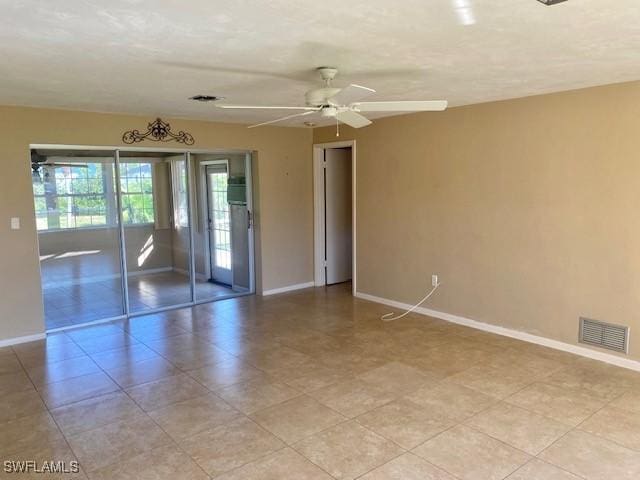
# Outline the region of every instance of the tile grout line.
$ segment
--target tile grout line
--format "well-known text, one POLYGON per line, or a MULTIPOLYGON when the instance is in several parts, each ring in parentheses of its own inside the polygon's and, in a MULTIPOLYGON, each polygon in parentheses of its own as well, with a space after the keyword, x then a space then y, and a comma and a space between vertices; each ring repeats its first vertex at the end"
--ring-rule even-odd
MULTIPOLYGON (((471 425, 467 425, 466 422, 475 417, 504 402, 504 398, 491 397, 496 401, 461 421, 457 421, 457 423, 421 443, 409 452, 430 463, 428 459, 414 453, 416 449, 439 436, 459 426, 465 427, 487 436, 510 448, 518 451, 530 458, 523 464, 519 466, 514 470, 506 475, 503 480, 517 471, 537 457, 537 455, 532 455, 500 439, 496 438, 491 435, 479 430, 471 425)), ((436 464, 432 464, 456 478, 458 477, 444 468, 436 464)), ((532 384, 528 384, 513 393, 514 394, 519 392, 529 387, 532 384)), ((469 387, 465 387, 476 391, 478 391, 469 387)), ((486 395, 483 392, 478 392, 486 395)))
MULTIPOLYGON (((191 459, 206 476, 211 480, 211 476, 186 452, 182 448, 173 437, 166 432, 164 428, 155 421, 141 405, 136 402, 134 398, 130 396, 131 395, 114 380, 108 372, 99 366, 102 370, 104 374, 108 376, 120 389, 120 391, 130 399, 132 403, 138 407, 143 415, 147 418, 163 432, 163 433, 177 449, 191 459)), ((146 454, 155 449, 153 448, 127 458, 126 461, 136 458, 146 454)), ((100 468, 100 469, 105 468, 120 462, 117 458, 115 461, 100 468)), ((97 428, 103 428, 104 426, 111 425, 119 422, 115 421, 97 428)), ((160 448, 164 445, 161 445, 155 448, 160 448)), ((149 384, 153 382, 145 382, 149 384)))
POLYGON ((355 478, 354 480, 360 479, 366 475, 393 462, 402 456, 407 455, 411 455, 417 458, 435 468, 445 473, 451 477, 456 480, 463 480, 459 476, 455 475, 440 467, 426 459, 416 454, 409 450, 394 458, 388 461, 383 464, 376 467, 355 478))
POLYGON ((588 480, 587 478, 582 476, 563 467, 556 465, 552 463, 547 460, 540 458, 538 456, 534 456, 529 463, 534 462, 532 461, 537 461, 541 462, 558 469, 571 475, 575 476, 580 479, 588 480))
MULTIPOLYGON (((291 446, 276 435, 263 427, 256 422, 248 415, 234 407, 221 397, 214 391, 188 374, 188 370, 186 371, 174 365, 180 372, 196 382, 209 392, 205 395, 194 397, 192 399, 207 396, 212 394, 217 398, 234 410, 240 415, 251 422, 263 431, 273 436, 283 443, 283 447, 275 451, 245 463, 233 469, 225 472, 225 474, 243 467, 248 464, 262 459, 268 456, 285 449, 291 446)), ((123 388, 123 391, 131 400, 149 418, 168 436, 178 449, 191 459, 210 479, 211 477, 195 459, 185 451, 182 448, 175 438, 167 432, 164 429, 161 425, 156 422, 154 418, 150 416, 148 411, 144 410, 123 388)), ((166 405, 159 408, 164 408, 185 401, 192 400, 188 399, 166 405)), ((162 356, 160 353, 154 350, 148 345, 144 344, 145 346, 153 351, 160 356, 162 356)), ((237 420, 230 420, 229 422, 225 422, 219 426, 231 423, 237 420)), ((240 361, 244 361, 227 351, 223 350, 238 359, 240 361)), ((214 366, 215 364, 207 364, 200 368, 208 366, 214 366)), ((155 382, 151 381, 140 384, 138 385, 142 385, 155 382)), ((216 348, 221 348, 212 343, 208 342, 212 345, 216 346, 216 348)), ((204 432, 199 432, 193 435, 194 436, 204 432)), ((301 391, 299 396, 305 395, 301 391)), ((170 363, 172 363, 164 357, 163 358, 170 363)), ((309 461, 307 458, 302 455, 302 457, 309 461)), ((108 376, 108 372, 105 372, 108 376)), ((266 371, 265 374, 269 374, 266 371)), ((243 381, 238 383, 244 383, 243 381)), ((158 381, 163 379, 158 379, 158 381)), ((272 406, 279 405, 277 404, 272 406)))
MULTIPOLYGON (((593 412, 587 417, 581 421, 578 425, 565 425, 570 428, 568 431, 553 442, 547 447, 543 450, 537 455, 531 456, 530 460, 523 465, 525 465, 537 459, 548 464, 552 465, 552 464, 543 460, 538 458, 540 454, 549 448, 558 441, 563 438, 568 434, 574 431, 579 429, 579 427, 595 415, 603 409, 610 406, 613 401, 626 393, 628 389, 616 397, 609 400, 597 410, 593 412)), ((511 405, 507 400, 512 396, 525 389, 529 387, 533 384, 537 382, 543 382, 548 377, 544 377, 540 380, 536 380, 524 386, 519 390, 515 391, 504 397, 499 398, 495 398, 496 402, 481 410, 475 413, 466 419, 458 422, 448 429, 453 428, 458 425, 464 425, 465 427, 473 429, 477 431, 475 428, 465 424, 464 422, 468 421, 469 419, 474 417, 480 414, 488 409, 493 408, 497 404, 501 403, 505 403, 511 405)), ((185 375, 189 378, 193 380, 200 385, 202 385, 205 389, 218 398, 223 402, 229 405, 226 401, 217 394, 217 392, 212 390, 203 383, 197 380, 199 379, 194 378, 189 374, 189 370, 185 370, 181 368, 176 366, 172 363, 166 358, 159 353, 152 349, 150 349, 160 357, 164 359, 176 368, 180 373, 185 375)), ((263 332, 262 330, 263 326, 258 322, 252 321, 254 322, 246 327, 254 330, 259 333, 261 332, 266 335, 270 335, 274 334, 268 332, 273 332, 280 331, 279 327, 274 330, 267 329, 263 332)), ((132 402, 145 413, 147 417, 150 417, 149 413, 142 409, 138 403, 131 397, 129 395, 117 382, 115 382, 118 386, 120 391, 123 391, 132 402)), ((239 359, 239 361, 244 361, 232 353, 226 350, 215 343, 210 341, 205 342, 213 345, 217 348, 219 348, 223 351, 231 356, 239 359)), ((362 425, 356 420, 357 416, 353 418, 347 418, 342 422, 336 425, 326 428, 328 429, 332 428, 338 425, 349 421, 353 421, 357 423, 367 430, 370 430, 366 426, 362 425)), ((330 336, 337 339, 342 340, 342 336, 333 336, 333 329, 330 329, 328 334, 326 330, 318 330, 318 332, 324 335, 330 336)), ((206 337, 198 335, 195 331, 189 331, 185 330, 185 333, 188 333, 197 337, 204 340, 206 337)), ((20 360, 20 364, 23 372, 26 374, 35 389, 35 385, 29 376, 20 360)), ((164 433, 166 435, 173 440, 173 438, 159 425, 151 417, 151 419, 164 433)), ((298 350, 294 347, 289 346, 285 343, 284 345, 288 348, 297 351, 302 354, 309 355, 303 351, 298 350)), ((384 436, 375 432, 371 432, 374 434, 390 442, 396 444, 392 440, 388 439, 384 436)), ((143 345, 148 348, 150 348, 144 341, 140 340, 134 336, 132 334, 131 337, 138 341, 143 345)), ((98 365, 98 368, 104 373, 111 379, 113 379, 106 370, 98 365)), ((242 412, 240 412, 241 415, 247 418, 251 421, 257 424, 249 415, 242 412)), ((258 427, 268 432, 277 438, 279 438, 278 436, 258 424, 258 427)), ((557 371, 567 370, 571 368, 571 365, 565 365, 557 371)), ((514 407, 524 409, 522 410, 528 411, 532 413, 536 413, 537 412, 532 412, 525 407, 521 407, 515 404, 514 407)), ((162 378, 156 380, 152 380, 148 382, 144 382, 143 384, 147 383, 151 383, 162 380, 162 378)), ((312 398, 314 398, 309 396, 307 392, 301 392, 301 396, 306 396, 312 398)), ((51 411, 45 403, 45 408, 47 412, 51 415, 51 411)), ((509 445, 509 444, 498 439, 496 440, 509 446, 512 448, 516 448, 509 445)), ((86 354, 95 363, 97 363, 93 359, 92 354, 86 354)), ((396 400, 402 397, 398 397, 384 404, 385 405, 396 400)), ((96 398, 102 395, 107 395, 108 394, 103 394, 88 398, 96 398)), ((260 367, 253 365, 253 367, 261 371, 260 367)), ((439 383, 448 378, 447 376, 443 379, 439 380, 438 384, 439 383)), ((56 427, 60 430, 59 426, 54 418, 54 422, 56 423, 56 427)), ((314 355, 310 355, 314 360, 318 361, 314 355)), ((280 402, 272 406, 276 406, 282 404, 283 402, 280 402)), ((471 387, 465 387, 467 388, 471 388, 475 391, 477 391, 484 394, 484 393, 474 389, 471 387)), ((87 352, 76 344, 83 352, 87 353, 87 352)), ((42 396, 40 393, 36 387, 36 389, 42 400, 42 396)), ((406 454, 407 450, 401 447, 400 447, 406 454)), ((545 415, 537 414, 542 416, 546 418, 550 418, 545 415)), ((434 436, 430 438, 432 438, 445 432, 444 431, 434 436)), ((75 344, 76 342, 71 338, 70 340, 75 344)), ((212 365, 219 363, 223 363, 221 362, 216 362, 213 364, 209 364, 212 365)), ((427 439, 424 443, 428 442, 431 439, 427 439)), ((303 454, 302 457, 309 461, 303 454)), ((85 399, 77 401, 80 402, 88 399, 85 399)), ((63 435, 66 441, 66 437, 62 431, 63 435)), ((125 329, 125 333, 130 335, 126 330, 125 329)), ((382 405, 375 408, 382 408, 382 405)), ((392 459, 384 464, 388 463, 394 459, 392 459)), ((172 405, 179 402, 175 402, 170 405, 172 405)), ((482 432, 484 435, 488 435, 486 433, 482 432)), ((298 452, 294 449, 299 455, 301 453, 298 452)), ((385 359, 389 361, 393 359, 385 359)), ((73 402, 70 404, 77 403, 78 402, 73 402)), ((325 407, 330 408, 326 404, 325 407)), ((268 375, 270 373, 264 372, 268 375)), ((373 409, 367 411, 376 410, 375 409, 373 409)), ((285 441, 284 444, 288 446, 285 441)), ((165 338, 171 338, 170 337, 163 337, 165 338)), ((163 378, 169 378, 168 376, 163 378)), ((290 388, 296 389, 290 386, 290 388)), ((183 401, 188 401, 188 399, 187 399, 183 401)), ((271 407, 265 407, 270 409, 271 407)), ((495 438, 489 435, 491 438, 495 438)), ((605 436, 600 438, 606 438, 605 436)), ((281 451, 281 449, 275 451, 281 451)), ((514 471, 517 471, 520 467, 514 471)), ((365 473, 361 475, 367 475, 365 473)), ((309 438, 308 436, 304 439, 309 438)), ((611 440, 606 439, 610 442, 611 440)), ((436 348, 435 346, 431 348, 436 348)), ((78 378, 77 376, 73 378, 78 378)), ((241 381, 237 383, 242 383, 241 381)), ((294 398, 299 398, 298 396, 294 398)), ((289 400, 288 398, 285 402, 289 400)), ((562 421, 558 423, 563 423, 562 421)), ((611 443, 616 443, 615 441, 611 443)), ((426 459, 425 461, 429 463, 426 459)), ((251 463, 250 461, 246 463, 251 463)), ((232 408, 234 407, 230 405, 232 408)), ((310 435, 312 436, 316 434, 310 435)), ((188 454, 189 458, 191 458, 188 454)), ((243 466, 247 464, 245 463, 243 466)), ((561 467, 557 467, 563 469, 561 467)), ((205 367, 200 367, 203 368, 205 367)), ((194 369, 189 369, 192 370, 194 369)), ((627 448, 629 447, 624 447, 627 448)), ((187 452, 182 452, 185 453, 187 452)), ((260 457, 263 458, 265 457, 260 457)), ((393 457, 396 458, 398 457, 393 457)), ((436 467, 439 468, 441 467, 436 467)))
MULTIPOLYGON (((633 389, 628 389, 624 391, 624 392, 608 401, 602 407, 595 411, 576 426, 573 430, 578 430, 581 432, 598 437, 607 441, 615 444, 621 447, 636 453, 640 454, 640 449, 632 448, 622 444, 617 441, 607 437, 598 433, 593 433, 586 430, 580 428, 583 424, 592 418, 600 412, 606 408, 611 408, 615 409, 618 408, 610 404, 615 401, 630 392, 633 389)), ((625 413, 626 413, 626 410, 622 409, 618 409, 625 413)))
MULTIPOLYGON (((573 474, 581 478, 585 478, 583 476, 571 471, 567 470, 561 466, 540 457, 542 454, 551 448, 557 443, 571 433, 579 430, 579 426, 592 417, 611 403, 616 399, 612 399, 599 408, 577 425, 574 426, 564 434, 555 440, 539 453, 535 457, 544 462, 555 466, 556 467, 573 474)), ((583 430, 579 431, 584 432, 583 430)), ((586 432, 585 433, 590 434, 586 432)))
MULTIPOLYGON (((135 405, 139 408, 141 413, 147 418, 151 420, 167 437, 174 445, 180 451, 192 460, 203 472, 208 478, 211 478, 193 458, 184 451, 171 435, 166 432, 163 427, 158 424, 148 413, 145 409, 134 400, 124 388, 122 388, 108 372, 108 371, 96 363, 97 367, 118 387, 117 391, 121 392, 129 398, 132 402, 135 405)), ((66 406, 71 405, 102 396, 107 394, 115 392, 110 392, 108 393, 99 395, 76 401, 62 406, 66 406)), ((49 410, 51 416, 61 432, 66 442, 70 449, 74 454, 77 457, 70 444, 69 444, 65 434, 62 431, 49 410)), ((127 460, 129 460, 147 453, 154 449, 151 449, 128 458, 127 460)), ((92 360, 95 364, 95 362, 91 356, 91 354, 87 353, 80 345, 76 345, 92 360)), ((95 428, 102 428, 108 425, 111 425, 119 421, 115 421, 95 428)), ((112 465, 119 460, 117 460, 109 464, 100 468, 105 468, 112 465)), ((104 353, 109 351, 118 350, 121 348, 112 349, 102 352, 97 353, 104 353)), ((144 382, 142 385, 163 379, 159 379, 148 382, 144 382)), ((96 429, 90 429, 82 433, 85 433, 96 429)), ((145 344, 141 342, 145 347, 150 348, 145 344)), ((70 337, 71 340, 75 343, 74 339, 70 337)), ((177 366, 181 373, 184 373, 177 366)), ((153 351, 160 356, 161 355, 151 349, 153 351)), ((127 333, 122 329, 125 334, 127 333)), ((169 378, 168 376, 163 378, 169 378)), ((45 405, 45 407, 49 407, 45 405)))
MULTIPOLYGON (((347 423, 356 421, 352 418, 347 418, 337 424, 333 425, 293 443, 289 447, 306 460, 318 468, 326 473, 333 478, 337 478, 336 477, 319 465, 314 462, 298 449, 296 446, 300 444, 304 441, 309 439, 314 436, 319 435, 331 429, 347 423)), ((372 432, 368 429, 366 429, 370 432, 382 438, 387 441, 389 440, 374 432, 372 432)), ((403 453, 402 454, 406 453, 406 449, 403 449, 403 453)), ((365 429, 367 427, 361 426, 365 429)), ((398 457, 395 455, 394 459, 398 457)))
MULTIPOLYGON (((61 428, 51 410, 44 400, 44 398, 40 392, 36 387, 31 378, 28 374, 21 360, 18 355, 14 352, 20 364, 23 369, 25 374, 29 380, 32 384, 34 389, 38 395, 45 409, 48 416, 50 417, 63 439, 65 444, 77 462, 83 474, 88 478, 88 474, 87 469, 83 468, 76 454, 68 440, 67 436, 61 428)), ((69 339, 73 342, 72 338, 69 339)), ((19 418, 25 418, 24 416, 19 418)), ((46 343, 46 336, 45 339, 46 343)))

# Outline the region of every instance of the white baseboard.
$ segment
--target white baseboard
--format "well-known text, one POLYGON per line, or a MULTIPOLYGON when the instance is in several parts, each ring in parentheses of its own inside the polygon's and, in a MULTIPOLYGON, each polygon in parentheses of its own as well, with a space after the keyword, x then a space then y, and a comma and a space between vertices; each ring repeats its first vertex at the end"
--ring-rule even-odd
POLYGON ((263 291, 261 295, 266 296, 277 294, 313 287, 315 285, 313 281, 297 284, 263 291))
MULTIPOLYGON (((180 274, 188 277, 189 275, 189 271, 185 269, 175 267, 169 270, 180 274)), ((195 276, 196 280, 205 281, 209 280, 208 279, 204 274, 196 272, 195 276)))
POLYGON ((45 332, 38 334, 24 336, 5 339, 0 340, 0 348, 15 345, 21 344, 44 339, 46 336, 45 332))
MULTIPOLYGON (((161 267, 150 269, 136 270, 132 271, 128 271, 127 273, 129 277, 134 277, 147 275, 151 274, 164 273, 173 271, 173 267, 167 266, 169 267, 161 267)), ((115 275, 118 277, 120 275, 115 275)))
MULTIPOLYGON (((579 346, 524 332, 482 322, 459 316, 422 307, 413 310, 417 313, 476 329, 536 344, 604 362, 631 370, 640 371, 640 361, 633 360, 579 346)), ((412 305, 360 292, 355 292, 354 297, 406 310, 412 307, 412 305)))
POLYGON ((96 320, 81 323, 77 324, 68 325, 47 330, 48 334, 72 330, 80 329, 93 326, 99 325, 105 323, 118 322, 116 321, 126 320, 126 315, 120 315, 120 316, 104 318, 96 320))

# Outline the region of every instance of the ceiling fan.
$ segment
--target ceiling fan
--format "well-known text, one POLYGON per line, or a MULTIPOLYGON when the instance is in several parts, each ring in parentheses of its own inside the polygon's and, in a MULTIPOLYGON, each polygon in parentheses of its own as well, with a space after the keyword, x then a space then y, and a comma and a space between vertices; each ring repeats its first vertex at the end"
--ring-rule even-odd
POLYGON ((85 163, 66 163, 54 162, 48 161, 48 157, 39 154, 32 150, 31 155, 31 160, 32 176, 34 181, 42 182, 42 178, 40 174, 42 167, 59 168, 65 167, 78 168, 88 168, 88 165, 85 163))
POLYGON ((252 109, 275 110, 299 110, 300 112, 250 126, 247 128, 253 128, 276 123, 298 117, 305 117, 316 114, 324 118, 336 118, 336 123, 341 122, 355 128, 359 128, 371 125, 371 121, 361 114, 361 112, 407 112, 430 111, 444 111, 447 107, 448 101, 389 101, 367 102, 360 101, 375 93, 373 89, 358 85, 352 84, 344 88, 337 88, 332 86, 332 82, 338 72, 337 68, 329 67, 320 67, 316 69, 324 82, 323 87, 305 92, 305 106, 272 106, 230 105, 218 104, 217 107, 225 109, 252 109))

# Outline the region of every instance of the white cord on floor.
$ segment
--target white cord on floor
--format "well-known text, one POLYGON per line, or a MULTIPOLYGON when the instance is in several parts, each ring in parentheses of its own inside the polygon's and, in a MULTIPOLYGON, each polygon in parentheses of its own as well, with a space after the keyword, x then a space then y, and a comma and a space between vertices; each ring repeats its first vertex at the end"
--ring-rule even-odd
POLYGON ((441 284, 439 281, 432 289, 423 299, 400 315, 394 317, 395 313, 391 312, 386 314, 381 317, 381 320, 387 322, 397 320, 402 318, 412 312, 430 298, 433 293, 437 290, 441 284))

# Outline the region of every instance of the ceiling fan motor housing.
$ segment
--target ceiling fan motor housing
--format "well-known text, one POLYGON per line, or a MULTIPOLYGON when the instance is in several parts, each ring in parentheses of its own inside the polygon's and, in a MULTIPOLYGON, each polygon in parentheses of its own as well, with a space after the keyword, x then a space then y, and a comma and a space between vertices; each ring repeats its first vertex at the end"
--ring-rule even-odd
POLYGON ((319 73, 323 81, 327 82, 328 81, 329 82, 334 79, 338 72, 337 68, 333 67, 329 67, 323 66, 325 67, 319 67, 316 69, 319 73))
POLYGON ((338 88, 328 87, 323 87, 325 88, 316 89, 308 91, 305 95, 305 101, 308 106, 313 106, 317 107, 326 105, 330 105, 328 99, 332 97, 338 93, 342 89, 338 88))
POLYGON ((325 106, 327 107, 323 107, 320 113, 322 117, 327 117, 332 118, 336 116, 338 112, 338 108, 333 106, 325 106))

